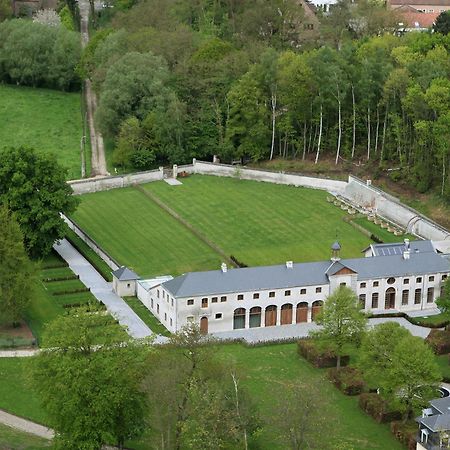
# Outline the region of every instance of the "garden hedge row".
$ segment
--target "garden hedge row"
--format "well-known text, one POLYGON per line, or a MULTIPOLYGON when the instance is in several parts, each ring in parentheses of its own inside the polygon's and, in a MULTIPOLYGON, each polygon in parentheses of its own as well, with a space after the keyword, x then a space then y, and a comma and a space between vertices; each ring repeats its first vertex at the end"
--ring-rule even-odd
POLYGON ((59 291, 53 292, 52 295, 55 296, 59 296, 71 294, 87 292, 90 292, 90 289, 85 287, 85 288, 70 289, 59 291))
POLYGON ((417 445, 416 437, 417 433, 417 424, 411 421, 405 423, 397 421, 393 421, 390 428, 396 439, 398 440, 410 450, 415 450, 417 445))
POLYGON ((450 330, 438 330, 434 329, 430 331, 428 336, 425 340, 431 347, 436 354, 439 355, 446 354, 450 353, 450 330))
POLYGON ((376 393, 362 393, 359 397, 359 406, 368 414, 372 417, 379 423, 385 423, 401 419, 401 413, 397 411, 390 410, 385 400, 383 400, 381 396, 376 393))
MULTIPOLYGON (((298 342, 297 347, 298 354, 303 357, 308 361, 314 366, 320 368, 335 367, 337 363, 337 357, 334 351, 327 349, 320 348, 312 339, 303 339, 298 342)), ((347 366, 349 362, 349 355, 345 355, 341 357, 341 366, 347 366)))
POLYGON ((346 395, 358 395, 362 393, 365 387, 365 384, 361 372, 357 369, 353 367, 344 367, 339 369, 334 368, 328 369, 328 377, 336 387, 346 395))

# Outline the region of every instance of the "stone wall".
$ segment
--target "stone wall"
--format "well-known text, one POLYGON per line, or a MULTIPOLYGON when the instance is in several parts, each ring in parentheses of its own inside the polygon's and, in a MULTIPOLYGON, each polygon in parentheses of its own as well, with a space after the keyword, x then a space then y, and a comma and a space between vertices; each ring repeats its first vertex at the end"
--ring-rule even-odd
POLYGON ((342 195, 356 205, 364 207, 372 210, 378 215, 386 219, 399 225, 409 233, 417 235, 424 238, 438 241, 443 240, 450 240, 450 232, 441 226, 412 208, 405 205, 398 199, 371 185, 353 176, 349 176, 349 180, 342 195))

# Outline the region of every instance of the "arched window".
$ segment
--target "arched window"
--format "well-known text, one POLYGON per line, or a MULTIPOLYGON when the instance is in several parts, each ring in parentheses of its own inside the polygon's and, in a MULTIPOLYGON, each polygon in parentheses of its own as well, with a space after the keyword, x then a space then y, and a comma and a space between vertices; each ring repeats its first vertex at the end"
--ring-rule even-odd
POLYGON ((391 287, 386 290, 385 297, 385 309, 394 309, 395 307, 396 293, 395 289, 391 287))
POLYGON ((245 328, 245 316, 246 312, 245 308, 236 308, 234 312, 233 325, 233 329, 241 329, 245 328))
POLYGON ((288 303, 281 306, 281 319, 280 321, 281 325, 292 324, 292 313, 293 305, 288 303))
POLYGON ((273 305, 271 305, 266 307, 265 314, 265 326, 274 326, 276 325, 277 313, 277 306, 273 305))
POLYGON ((315 321, 316 318, 319 313, 320 313, 323 306, 323 301, 314 301, 312 305, 312 321, 315 321))
POLYGON ((297 304, 296 315, 296 323, 300 323, 307 322, 308 314, 308 303, 306 302, 301 302, 297 304))
POLYGON ((249 326, 250 328, 259 327, 261 326, 261 311, 262 313, 261 307, 254 307, 250 309, 249 326))

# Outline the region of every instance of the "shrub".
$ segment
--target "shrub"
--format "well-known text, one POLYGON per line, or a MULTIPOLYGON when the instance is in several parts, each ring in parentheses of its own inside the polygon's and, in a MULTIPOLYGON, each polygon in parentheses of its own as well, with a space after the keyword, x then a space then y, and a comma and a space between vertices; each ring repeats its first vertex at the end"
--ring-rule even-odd
POLYGON ((235 257, 232 255, 230 255, 230 258, 239 268, 243 268, 248 267, 246 264, 240 261, 235 257))
MULTIPOLYGON (((298 341, 298 354, 303 357, 316 367, 318 368, 335 367, 337 362, 337 357, 334 351, 324 348, 320 346, 315 342, 311 339, 305 339, 298 341)), ((341 357, 341 366, 346 366, 349 362, 349 355, 345 355, 341 357)))
POLYGON ((450 330, 440 330, 432 329, 428 336, 425 340, 431 347, 435 353, 439 355, 444 354, 450 353, 450 330))
POLYGON ((388 404, 377 393, 362 393, 359 398, 359 406, 368 414, 375 419, 378 423, 384 423, 400 419, 402 414, 398 411, 395 411, 389 408, 388 404))
POLYGON ((86 292, 88 292, 91 290, 88 288, 75 288, 71 289, 64 290, 58 291, 56 291, 51 294, 54 296, 61 296, 71 294, 86 292))
POLYGON ((371 240, 377 243, 383 243, 383 240, 376 235, 375 234, 371 234, 370 239, 371 237, 371 240))
POLYGON ((415 422, 411 421, 405 423, 398 421, 393 421, 391 424, 391 431, 394 435, 397 440, 398 440, 408 448, 408 450, 412 450, 416 449, 416 445, 417 425, 415 422))
POLYGON ((332 368, 328 370, 328 377, 338 389, 342 391, 346 395, 357 395, 361 394, 364 389, 365 385, 362 376, 361 372, 357 369, 353 367, 344 367, 338 370, 336 368, 332 368))

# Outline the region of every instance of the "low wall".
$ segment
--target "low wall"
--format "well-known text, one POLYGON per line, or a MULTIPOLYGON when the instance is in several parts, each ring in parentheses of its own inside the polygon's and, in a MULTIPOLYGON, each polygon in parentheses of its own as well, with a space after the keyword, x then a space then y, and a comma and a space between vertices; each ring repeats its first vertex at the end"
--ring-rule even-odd
POLYGON ((349 176, 349 181, 346 186, 342 195, 349 200, 359 206, 371 209, 378 215, 401 226, 409 233, 417 235, 426 239, 437 240, 450 240, 450 232, 441 226, 412 208, 405 205, 396 198, 373 186, 367 184, 363 181, 353 176, 349 176))
POLYGON ((93 239, 76 224, 73 220, 69 218, 64 215, 62 216, 68 227, 74 231, 93 251, 99 255, 102 259, 113 271, 118 269, 120 266, 120 264, 98 245, 94 239, 93 239))
POLYGON ((133 184, 141 184, 154 181, 162 180, 164 176, 162 168, 155 170, 122 175, 90 179, 69 181, 68 183, 72 188, 75 195, 79 195, 89 193, 108 190, 110 189, 127 187, 133 184))
POLYGON ((289 173, 277 172, 255 169, 249 169, 244 167, 198 161, 194 160, 193 163, 194 173, 199 174, 233 177, 250 180, 260 181, 286 185, 301 186, 309 188, 324 190, 340 194, 344 192, 347 182, 336 180, 312 177, 289 173))

